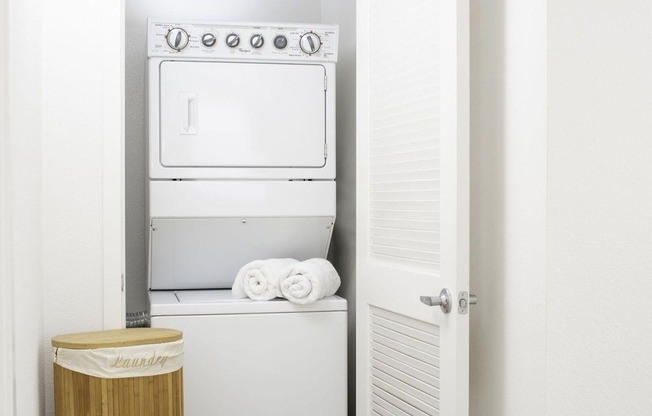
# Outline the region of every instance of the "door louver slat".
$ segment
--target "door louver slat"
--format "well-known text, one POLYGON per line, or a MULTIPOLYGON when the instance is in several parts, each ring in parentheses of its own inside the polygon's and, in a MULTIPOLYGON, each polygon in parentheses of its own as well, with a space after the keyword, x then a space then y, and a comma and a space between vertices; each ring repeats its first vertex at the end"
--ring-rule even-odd
POLYGON ((410 414, 405 412, 382 398, 376 394, 372 394, 372 401, 371 405, 372 409, 381 409, 386 413, 382 413, 387 415, 396 416, 410 416, 410 414))
POLYGON ((432 27, 439 14, 438 6, 431 3, 407 2, 395 7, 381 1, 370 9, 370 32, 375 37, 369 52, 370 64, 369 81, 370 85, 369 116, 369 175, 370 184, 369 207, 373 213, 386 210, 386 202, 399 200, 417 203, 427 201, 423 212, 419 213, 423 221, 404 221, 414 213, 404 211, 404 205, 384 213, 382 221, 373 218, 369 223, 369 239, 370 259, 431 272, 439 272, 439 239, 428 240, 393 237, 395 241, 388 246, 386 240, 378 240, 376 230, 381 227, 415 230, 438 230, 440 218, 438 205, 440 188, 440 139, 439 32, 432 27), (410 37, 414 39, 429 39, 425 48, 423 42, 403 42, 404 34, 397 23, 402 15, 410 16, 410 37))
POLYGON ((370 362, 371 409, 379 415, 439 415, 439 328, 434 325, 382 309, 371 307, 369 332, 371 341, 370 362))

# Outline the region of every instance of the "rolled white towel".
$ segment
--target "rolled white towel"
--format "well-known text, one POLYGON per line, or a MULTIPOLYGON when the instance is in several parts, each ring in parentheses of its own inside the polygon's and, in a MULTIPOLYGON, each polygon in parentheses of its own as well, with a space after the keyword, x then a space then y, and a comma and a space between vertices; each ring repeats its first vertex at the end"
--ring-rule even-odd
POLYGON ((255 260, 242 267, 238 273, 232 287, 232 292, 235 297, 242 298, 248 297, 254 300, 270 300, 282 296, 279 285, 279 281, 282 270, 299 261, 288 258, 278 259, 255 260))
POLYGON ((293 303, 306 304, 314 302, 324 297, 334 295, 341 283, 340 277, 335 269, 329 261, 319 258, 314 258, 299 263, 293 264, 287 267, 281 272, 280 283, 281 294, 293 303))

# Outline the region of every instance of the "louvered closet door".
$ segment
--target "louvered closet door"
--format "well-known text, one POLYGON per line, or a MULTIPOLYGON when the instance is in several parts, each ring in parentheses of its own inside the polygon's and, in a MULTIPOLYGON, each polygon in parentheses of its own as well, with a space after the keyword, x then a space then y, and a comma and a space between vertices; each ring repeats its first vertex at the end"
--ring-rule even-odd
POLYGON ((459 314, 458 295, 469 290, 469 179, 468 0, 358 0, 357 79, 357 141, 357 415, 425 415, 468 416, 468 360, 469 314, 459 314), (453 305, 449 314, 420 302, 420 296, 437 296, 444 287, 451 291, 453 305))

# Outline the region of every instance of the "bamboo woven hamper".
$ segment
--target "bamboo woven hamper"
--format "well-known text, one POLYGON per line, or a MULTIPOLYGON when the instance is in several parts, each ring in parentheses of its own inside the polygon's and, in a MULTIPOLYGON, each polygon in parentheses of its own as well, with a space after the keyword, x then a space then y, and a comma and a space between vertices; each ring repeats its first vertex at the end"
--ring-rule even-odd
MULTIPOLYGON (((183 378, 181 365, 179 359, 182 359, 182 333, 178 330, 153 328, 128 329, 72 334, 56 336, 52 340, 54 358, 55 416, 76 416, 80 415, 103 416, 183 416, 183 378), (134 376, 134 372, 142 371, 146 375, 150 367, 156 367, 155 371, 167 371, 164 367, 168 360, 159 352, 170 345, 174 345, 177 351, 181 350, 177 362, 179 368, 165 374, 134 376), (127 371, 130 377, 118 377, 120 372, 105 377, 90 375, 94 362, 90 359, 91 365, 85 362, 85 355, 100 355, 105 367, 127 371), (75 359, 84 369, 80 371, 71 370, 69 363, 63 361, 64 352, 75 359), (124 358, 129 356, 125 351, 129 352, 137 349, 144 358, 124 358)), ((104 369, 99 366, 95 374, 103 373, 104 369)))

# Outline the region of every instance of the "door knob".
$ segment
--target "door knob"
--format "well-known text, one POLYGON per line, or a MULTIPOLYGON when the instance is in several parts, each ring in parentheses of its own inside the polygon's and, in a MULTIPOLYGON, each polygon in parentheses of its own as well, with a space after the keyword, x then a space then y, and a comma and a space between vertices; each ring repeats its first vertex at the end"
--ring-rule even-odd
POLYGON ((440 307, 444 313, 449 313, 452 308, 452 299, 450 291, 445 288, 440 291, 440 295, 435 297, 427 296, 421 296, 420 299, 421 302, 428 306, 440 306, 440 307))

